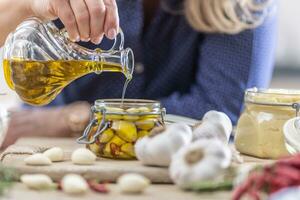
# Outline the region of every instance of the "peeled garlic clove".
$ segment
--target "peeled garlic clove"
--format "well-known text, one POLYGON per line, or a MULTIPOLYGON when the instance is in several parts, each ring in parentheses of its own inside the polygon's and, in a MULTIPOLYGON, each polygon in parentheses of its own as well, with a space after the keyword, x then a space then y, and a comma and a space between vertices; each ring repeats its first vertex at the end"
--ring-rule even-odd
POLYGON ((119 146, 120 146, 126 143, 126 141, 125 141, 121 138, 116 135, 109 141, 108 145, 110 142, 110 144, 113 143, 119 146))
POLYGON ((104 131, 99 137, 99 142, 102 143, 106 143, 110 141, 113 137, 114 135, 114 131, 112 129, 108 129, 104 131))
POLYGON ((88 191, 88 185, 85 179, 79 175, 75 174, 69 174, 65 176, 64 176, 61 182, 61 186, 63 191, 69 194, 82 194, 88 191))
POLYGON ((85 148, 80 148, 76 150, 72 153, 71 159, 73 163, 73 164, 84 165, 91 165, 95 163, 96 159, 96 155, 91 151, 85 148))
POLYGON ((128 142, 133 142, 137 140, 137 130, 135 125, 134 124, 134 123, 126 121, 114 121, 111 128, 114 130, 119 137, 128 142))
POLYGON ((140 130, 142 131, 138 131, 137 136, 138 134, 138 139, 146 136, 150 134, 149 133, 148 131, 140 130))
POLYGON ((106 111, 108 112, 115 113, 117 114, 108 114, 106 115, 106 119, 111 120, 121 120, 123 118, 122 115, 118 114, 119 113, 123 113, 124 111, 124 109, 115 107, 106 107, 106 111))
POLYGON ((48 157, 41 153, 37 153, 35 154, 34 154, 24 159, 24 160, 27 165, 42 166, 51 165, 52 163, 50 159, 48 157))
POLYGON ((141 111, 137 108, 130 108, 126 110, 126 112, 132 114, 136 114, 136 115, 125 115, 123 117, 124 120, 131 121, 135 121, 139 119, 139 116, 137 114, 140 112, 141 111))
POLYGON ((139 116, 135 115, 124 115, 123 118, 123 120, 130 121, 135 121, 139 120, 139 116))
POLYGON ((121 151, 127 154, 132 157, 135 157, 134 148, 133 144, 131 143, 125 143, 127 144, 123 144, 121 147, 121 151))
POLYGON ((150 115, 144 115, 140 117, 141 120, 150 119, 151 120, 152 119, 156 119, 159 117, 156 115, 152 115, 148 114, 150 115))
POLYGON ((142 130, 146 130, 147 131, 151 129, 155 126, 155 121, 157 120, 151 119, 142 119, 144 120, 139 120, 135 122, 137 128, 142 130))
POLYGON ((88 147, 95 155, 100 155, 100 149, 101 151, 99 144, 95 143, 91 143, 93 144, 89 144, 88 147))
POLYGON ((54 187, 55 185, 49 176, 42 174, 25 174, 20 177, 21 182, 27 186, 28 188, 37 190, 50 189, 54 187))
POLYGON ((150 184, 150 180, 143 176, 138 174, 125 174, 118 178, 117 183, 122 193, 142 193, 150 184))
POLYGON ((147 107, 139 107, 138 110, 142 113, 147 113, 152 111, 147 107))
POLYGON ((121 145, 125 144, 127 142, 123 140, 119 137, 115 135, 106 145, 105 143, 105 146, 103 150, 103 154, 106 156, 110 157, 115 156, 119 156, 121 151, 121 145))
POLYGON ((51 148, 47 150, 44 152, 42 153, 46 156, 53 162, 63 161, 64 157, 64 155, 63 150, 59 147, 55 147, 51 148))
POLYGON ((133 113, 139 113, 140 112, 139 108, 130 108, 126 110, 126 112, 131 113, 135 114, 133 113))

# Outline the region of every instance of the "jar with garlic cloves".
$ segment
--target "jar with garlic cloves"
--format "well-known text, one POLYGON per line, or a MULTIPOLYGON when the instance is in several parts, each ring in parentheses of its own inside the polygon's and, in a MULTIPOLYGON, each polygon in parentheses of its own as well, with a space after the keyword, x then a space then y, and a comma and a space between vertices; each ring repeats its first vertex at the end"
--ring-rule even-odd
POLYGON ((245 108, 238 121, 235 137, 235 146, 238 151, 244 154, 262 158, 269 158, 276 159, 290 154, 286 146, 283 130, 284 124, 290 119, 298 115, 300 106, 300 91, 295 90, 275 89, 264 89, 250 88, 245 93, 245 108))
POLYGON ((86 144, 86 147, 92 151, 98 156, 116 159, 135 159, 134 144, 138 139, 147 135, 156 127, 164 125, 164 121, 165 109, 161 107, 159 102, 150 100, 132 99, 124 99, 123 101, 120 99, 105 99, 103 100, 96 100, 94 105, 92 106, 91 111, 92 116, 89 124, 81 137, 77 139, 77 142, 81 144, 86 144))

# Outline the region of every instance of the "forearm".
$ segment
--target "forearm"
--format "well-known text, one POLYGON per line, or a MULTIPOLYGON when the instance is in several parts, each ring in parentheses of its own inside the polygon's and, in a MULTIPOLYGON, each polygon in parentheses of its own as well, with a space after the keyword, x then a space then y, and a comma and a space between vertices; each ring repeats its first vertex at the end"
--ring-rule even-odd
POLYGON ((0 46, 4 45, 5 40, 9 33, 15 29, 17 25, 27 18, 31 17, 33 15, 32 14, 29 7, 30 7, 30 0, 1 0, 0 5, 0 27, 1 31, 0 34, 0 46))

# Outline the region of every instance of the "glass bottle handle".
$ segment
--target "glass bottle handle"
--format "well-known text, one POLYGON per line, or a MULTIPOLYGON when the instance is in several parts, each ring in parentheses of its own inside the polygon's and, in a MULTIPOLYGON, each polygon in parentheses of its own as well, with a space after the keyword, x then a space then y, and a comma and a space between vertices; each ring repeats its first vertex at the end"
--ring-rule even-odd
MULTIPOLYGON (((124 34, 121 28, 119 28, 119 31, 115 39, 114 40, 113 44, 111 48, 107 50, 102 50, 101 48, 101 52, 109 52, 123 50, 124 46, 124 34)), ((76 48, 77 49, 82 49, 86 50, 85 48, 80 45, 76 43, 71 41, 69 38, 68 34, 65 28, 64 28, 60 30, 60 34, 68 40, 68 42, 72 44, 72 46, 76 48)), ((93 51, 96 52, 96 50, 93 51)))

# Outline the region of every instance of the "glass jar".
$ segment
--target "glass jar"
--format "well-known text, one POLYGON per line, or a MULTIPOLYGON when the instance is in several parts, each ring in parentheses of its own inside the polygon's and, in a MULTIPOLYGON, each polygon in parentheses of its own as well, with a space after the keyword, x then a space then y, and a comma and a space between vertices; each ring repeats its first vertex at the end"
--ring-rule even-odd
POLYGON ((89 124, 81 137, 77 139, 77 142, 81 144, 86 144, 86 147, 92 151, 98 156, 116 159, 135 159, 134 146, 135 142, 140 138, 149 134, 153 128, 164 125, 165 108, 161 108, 160 102, 150 100, 130 99, 120 100, 122 99, 105 99, 103 100, 96 100, 94 105, 91 110, 92 116, 89 124))
POLYGON ((296 116, 299 111, 300 91, 280 89, 264 89, 250 88, 245 93, 245 108, 238 121, 235 139, 235 145, 238 151, 245 154, 262 158, 271 158, 276 159, 289 154, 285 146, 283 127, 286 121, 296 116))

